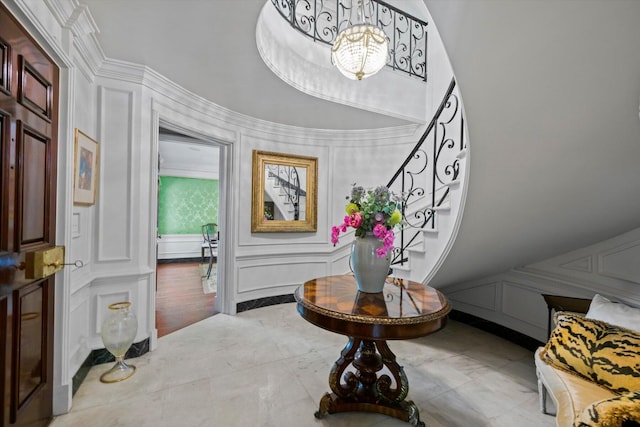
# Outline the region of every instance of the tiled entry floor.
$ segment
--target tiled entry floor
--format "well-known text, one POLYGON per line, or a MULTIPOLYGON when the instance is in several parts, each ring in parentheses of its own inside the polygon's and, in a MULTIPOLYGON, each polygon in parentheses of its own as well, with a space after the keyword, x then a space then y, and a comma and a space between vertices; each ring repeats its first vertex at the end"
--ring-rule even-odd
MULTIPOLYGON (((346 338, 315 327, 298 316, 294 302, 242 312, 235 316, 217 315, 160 338, 158 350, 129 361, 137 366, 136 375, 120 383, 100 384, 99 377, 111 364, 93 367, 74 398, 71 413, 55 418, 51 427, 78 426, 230 427, 239 426, 290 427, 323 426, 365 426, 369 427, 406 426, 410 424, 383 415, 358 413, 332 414, 318 420, 314 416, 320 397, 330 389, 327 382, 330 369, 346 342, 346 338)), ((555 425, 554 417, 539 413, 533 353, 507 341, 459 322, 450 321, 446 328, 430 336, 410 341, 390 341, 389 345, 408 376, 410 389, 408 398, 414 401, 420 410, 421 419, 430 427, 551 427, 555 425)))

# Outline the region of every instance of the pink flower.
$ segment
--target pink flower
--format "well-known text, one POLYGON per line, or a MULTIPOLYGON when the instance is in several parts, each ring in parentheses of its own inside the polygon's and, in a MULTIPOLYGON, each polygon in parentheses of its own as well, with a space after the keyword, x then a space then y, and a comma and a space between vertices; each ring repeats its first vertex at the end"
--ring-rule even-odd
POLYGON ((373 232, 374 236, 381 240, 383 240, 387 234, 387 230, 385 226, 382 224, 376 224, 373 229, 373 232))
POLYGON ((333 226, 332 229, 331 238, 331 242, 332 242, 334 246, 338 243, 338 238, 340 231, 338 227, 337 226, 333 226))
POLYGON ((354 228, 359 228, 362 223, 363 219, 361 214, 359 212, 355 212, 349 216, 349 225, 354 228))
POLYGON ((376 249, 376 253, 377 257, 381 258, 385 257, 387 252, 387 248, 383 246, 376 249))

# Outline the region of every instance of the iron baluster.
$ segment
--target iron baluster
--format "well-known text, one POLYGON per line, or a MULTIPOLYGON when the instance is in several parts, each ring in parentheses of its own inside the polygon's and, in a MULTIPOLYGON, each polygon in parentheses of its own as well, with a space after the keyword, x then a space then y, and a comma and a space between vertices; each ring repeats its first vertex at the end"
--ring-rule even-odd
MULTIPOLYGON (((426 82, 427 78, 426 60, 427 56, 427 23, 381 0, 371 0, 368 6, 369 16, 375 19, 375 24, 384 30, 387 35, 392 34, 389 60, 387 64, 391 69, 404 72, 412 76, 417 77, 426 82), (409 49, 407 54, 407 49, 403 34, 408 34, 409 40, 409 49), (420 39, 424 39, 424 49, 417 49, 420 39), (399 28, 401 22, 406 22, 407 30, 399 28), (414 57, 424 59, 414 66, 414 57), (419 36, 414 35, 414 29, 420 29, 419 36), (400 56, 405 53, 409 58, 400 56), (386 17, 387 13, 389 17, 388 23, 386 17)), ((329 0, 270 0, 274 6, 291 27, 317 42, 332 46, 338 33, 350 23, 350 17, 353 10, 353 5, 348 6, 345 0, 336 0, 334 9, 328 4, 329 0)))
POLYGON ((457 95, 453 93, 457 83, 453 78, 436 112, 416 145, 387 184, 390 189, 399 179, 400 191, 395 191, 402 194, 401 209, 403 220, 400 227, 399 237, 400 247, 395 249, 393 254, 392 265, 404 265, 408 260, 405 254, 427 226, 431 229, 435 229, 435 219, 438 207, 443 206, 450 196, 449 184, 458 179, 460 171, 460 163, 457 154, 465 149, 464 134, 464 120, 457 95), (459 126, 459 133, 446 131, 449 126, 459 126), (456 143, 449 135, 459 135, 460 143, 456 143), (421 177, 427 177, 427 182, 422 184, 417 180, 421 177), (429 189, 430 195, 425 194, 425 188, 429 189), (426 149, 431 153, 429 158, 426 149), (408 235, 410 229, 415 230, 408 235))

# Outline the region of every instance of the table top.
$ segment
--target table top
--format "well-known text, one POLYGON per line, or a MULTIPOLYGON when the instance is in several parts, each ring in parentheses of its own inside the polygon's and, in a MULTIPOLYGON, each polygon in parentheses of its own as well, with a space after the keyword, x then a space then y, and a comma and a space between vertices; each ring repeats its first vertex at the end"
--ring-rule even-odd
POLYGON ((451 307, 442 293, 435 289, 419 283, 392 277, 388 277, 382 292, 373 294, 359 292, 353 274, 312 279, 306 282, 295 291, 298 310, 302 317, 315 325, 340 334, 373 340, 402 339, 416 338, 430 334, 444 327, 451 307))

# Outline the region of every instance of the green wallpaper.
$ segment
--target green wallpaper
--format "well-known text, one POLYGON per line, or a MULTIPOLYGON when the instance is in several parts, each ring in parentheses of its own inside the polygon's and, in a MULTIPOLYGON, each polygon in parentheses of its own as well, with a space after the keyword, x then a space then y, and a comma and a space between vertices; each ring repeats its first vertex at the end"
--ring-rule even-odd
POLYGON ((218 180, 186 178, 165 176, 161 176, 159 185, 158 216, 158 234, 200 234, 202 225, 210 222, 218 223, 218 201, 219 185, 218 180))

